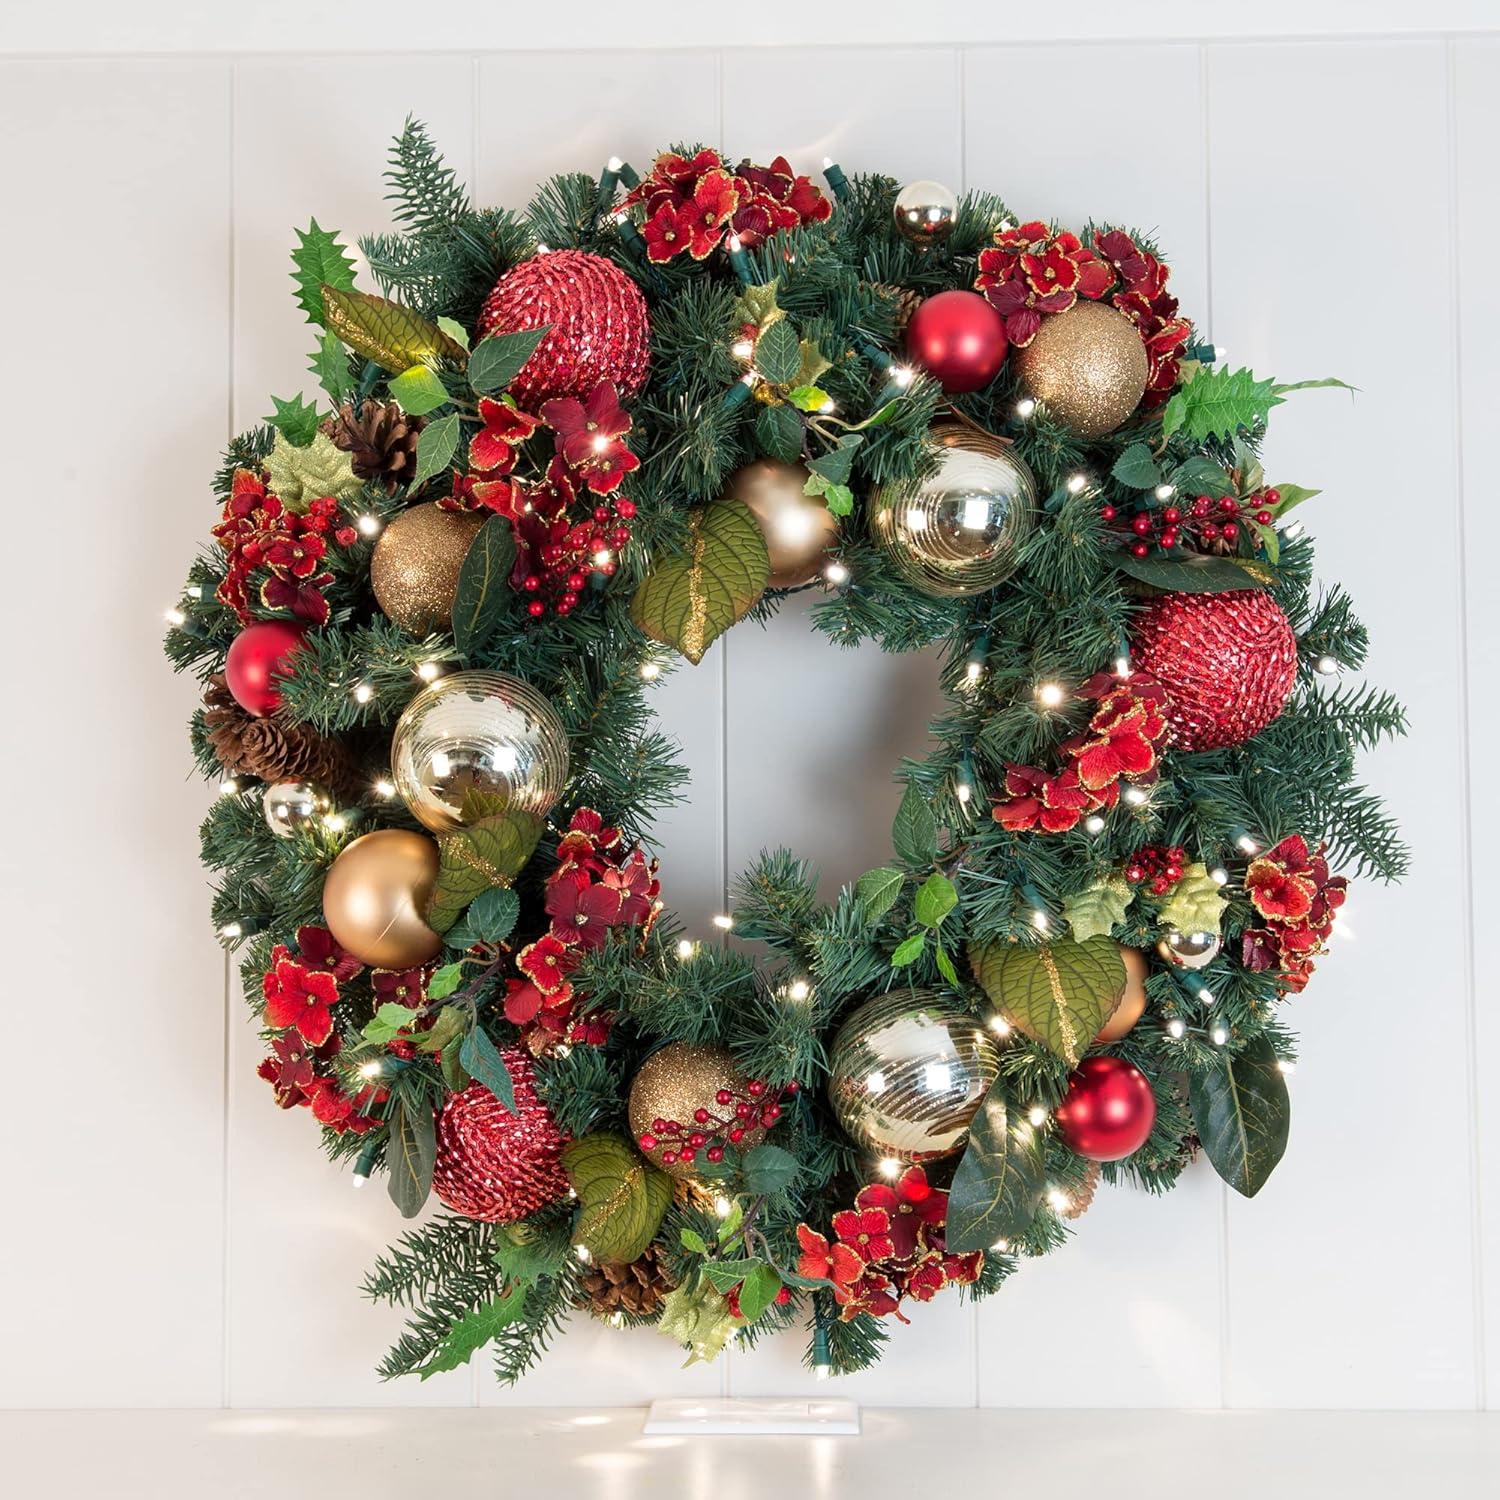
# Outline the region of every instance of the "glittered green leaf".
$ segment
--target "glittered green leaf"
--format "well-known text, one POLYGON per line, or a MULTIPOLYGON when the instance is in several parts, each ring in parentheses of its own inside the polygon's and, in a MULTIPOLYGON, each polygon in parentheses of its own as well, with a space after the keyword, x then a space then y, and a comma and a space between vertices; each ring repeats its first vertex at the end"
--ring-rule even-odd
POLYGON ((353 290, 355 283, 353 264, 344 245, 337 238, 336 233, 323 230, 313 218, 307 231, 297 230, 298 246, 291 252, 294 265, 293 279, 297 286, 296 301, 306 314, 307 322, 324 323, 324 306, 322 288, 326 285, 345 292, 353 290))
POLYGON ((1221 889, 1200 861, 1183 866, 1182 877, 1159 907, 1159 918, 1165 924, 1183 932, 1200 932, 1219 933, 1222 914, 1228 902, 1221 889))
POLYGON ((504 390, 521 370, 542 339, 551 330, 551 323, 537 327, 492 335, 481 340, 470 354, 467 374, 471 386, 477 393, 492 394, 504 390))
POLYGON ((1006 1021, 1074 1068, 1113 1011, 1126 981, 1126 971, 1116 943, 1103 936, 1080 942, 1064 939, 1032 946, 997 941, 969 948, 969 958, 975 977, 1006 1021))
POLYGON ((532 815, 514 810, 485 816, 440 838, 440 869, 425 919, 435 932, 446 932, 476 897, 491 887, 509 885, 530 858, 542 832, 542 820, 532 815))
POLYGON ((1189 1076, 1189 1104, 1195 1128, 1205 1152, 1220 1177, 1240 1194, 1252 1198, 1264 1185, 1286 1150, 1290 1124, 1290 1103, 1284 1075, 1269 1039, 1257 1036, 1239 1054, 1225 1055, 1220 1065, 1189 1076))
POLYGON ((473 1078, 482 1084, 513 1114, 516 1108, 513 1080, 501 1054, 482 1027, 476 1025, 469 1030, 460 1048, 460 1061, 473 1078))
POLYGON ((456 412, 424 426, 418 438, 416 461, 411 486, 414 490, 450 466, 456 454, 461 436, 460 420, 456 412))
POLYGON ((316 405, 307 405, 300 392, 289 400, 271 396, 274 412, 262 420, 282 434, 287 442, 295 447, 305 447, 312 442, 318 431, 319 418, 316 405))
POLYGON ((905 875, 901 870, 891 867, 879 867, 861 876, 855 887, 855 893, 861 913, 867 922, 875 924, 889 911, 898 898, 905 880, 905 875))
POLYGON ((1112 477, 1127 487, 1139 490, 1151 489, 1161 483, 1161 473, 1150 446, 1144 442, 1131 444, 1118 457, 1111 471, 1112 477))
POLYGON ((897 857, 910 867, 921 869, 931 865, 938 852, 936 820, 929 802, 917 785, 908 783, 892 826, 892 844, 897 857))
POLYGON ((419 1213, 430 1192, 436 1146, 433 1116, 430 1106, 423 1101, 409 1110, 399 1099, 392 1104, 388 1117, 389 1135, 387 1147, 388 1189, 390 1198, 404 1217, 413 1218, 419 1213))
POLYGON ((796 329, 788 319, 780 319, 763 330, 756 342, 754 360, 756 369, 764 380, 775 386, 791 386, 796 382, 803 363, 801 344, 796 329))
POLYGON ((424 1381, 433 1374, 453 1370, 467 1363, 474 1353, 494 1339, 501 1330, 520 1319, 524 1311, 525 1294, 523 1287, 513 1286, 499 1296, 485 1303, 453 1324, 426 1362, 417 1367, 417 1372, 424 1381))
POLYGON ((945 1235, 949 1249, 959 1253, 991 1249, 997 1241, 1018 1236, 1029 1226, 1040 1204, 1045 1181, 1040 1138, 1024 1120, 1012 1121, 1003 1081, 995 1081, 971 1124, 967 1144, 950 1186, 945 1235))
POLYGON ((1115 875, 1063 899, 1062 908, 1075 940, 1080 941, 1099 936, 1107 937, 1115 925, 1123 920, 1134 893, 1133 887, 1121 876, 1115 875))
POLYGON ((329 496, 351 506, 363 493, 363 483, 354 472, 351 454, 338 447, 326 433, 318 430, 305 446, 295 446, 279 431, 264 462, 268 486, 287 509, 299 514, 305 513, 314 500, 329 496))
POLYGON ((778 306, 777 295, 778 282, 743 287, 733 311, 733 321, 736 326, 750 325, 759 330, 785 317, 785 312, 778 306))
POLYGON ((460 568, 451 617, 455 643, 460 653, 467 657, 483 647, 509 613, 515 597, 510 587, 510 577, 517 553, 512 525, 507 518, 495 514, 485 522, 471 544, 460 568))
POLYGON ((562 1167, 580 1203, 571 1242, 584 1248, 598 1261, 624 1264, 635 1260, 651 1243, 671 1201, 671 1178, 644 1160, 626 1140, 608 1132, 594 1132, 573 1141, 562 1153, 562 1167))
POLYGON ((916 921, 925 926, 936 929, 957 904, 957 892, 952 882, 943 874, 935 872, 918 888, 914 901, 913 914, 916 921))
POLYGON ((1275 581, 1275 571, 1267 565, 1254 560, 1197 554, 1178 556, 1155 556, 1139 559, 1122 550, 1112 560, 1119 569, 1135 579, 1163 590, 1200 593, 1214 593, 1242 590, 1267 585, 1275 581))
POLYGON ((409 416, 425 416, 449 402, 451 398, 442 382, 433 370, 425 365, 417 364, 389 381, 389 394, 409 416))
POLYGON ((656 1324, 657 1331, 687 1349, 689 1354, 687 1365, 712 1361, 721 1353, 729 1338, 741 1324, 733 1317, 723 1295, 704 1280, 689 1290, 687 1285, 677 1287, 664 1299, 661 1315, 656 1324))
POLYGON ((761 597, 770 570, 765 538, 751 511, 740 501, 723 500, 693 509, 688 515, 689 535, 687 548, 681 555, 659 557, 635 592, 631 604, 632 620, 646 636, 679 650, 691 663, 698 664, 714 640, 750 610, 761 597))
POLYGON ((324 284, 322 291, 325 326, 350 348, 395 376, 415 365, 441 358, 465 361, 467 351, 432 322, 400 304, 379 297, 324 284))

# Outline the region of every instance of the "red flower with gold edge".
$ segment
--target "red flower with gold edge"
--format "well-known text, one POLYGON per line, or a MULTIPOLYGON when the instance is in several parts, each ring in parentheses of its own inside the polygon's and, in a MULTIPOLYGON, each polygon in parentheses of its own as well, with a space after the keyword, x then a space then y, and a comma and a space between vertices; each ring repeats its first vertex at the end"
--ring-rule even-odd
POLYGON ((904 1261, 914 1256, 925 1239, 924 1231, 940 1227, 946 1220, 948 1193, 931 1187, 921 1166, 911 1166, 893 1183, 869 1183, 856 1195, 855 1206, 857 1210, 877 1209, 887 1214, 893 1258, 904 1261))
POLYGON ((832 1242, 802 1222, 795 1228, 800 1251, 796 1274, 805 1278, 826 1280, 832 1282, 835 1299, 841 1302, 849 1297, 849 1289, 863 1274, 865 1261, 855 1249, 841 1242, 832 1242))
POLYGON ((317 1045, 327 1040, 332 1032, 332 1008, 338 1001, 338 986, 333 974, 324 970, 311 970, 294 960, 286 947, 279 945, 273 951, 271 969, 263 976, 264 1014, 267 1025, 279 1030, 295 1028, 305 1041, 317 1045))
POLYGON ((339 945, 329 930, 321 926, 308 925, 298 928, 295 941, 300 961, 309 968, 328 971, 341 984, 361 973, 363 965, 339 945))
POLYGON ((520 448, 541 424, 539 418, 527 414, 509 402, 488 397, 479 397, 478 411, 483 427, 472 439, 469 450, 469 460, 471 467, 488 476, 502 476, 512 472, 520 448))
POLYGON ((1003 316, 1007 341, 1018 348, 1028 345, 1039 330, 1043 315, 1069 310, 1080 296, 1095 300, 1105 295, 1116 278, 1113 269, 1101 261, 1070 231, 1053 231, 1043 221, 1030 221, 996 231, 994 244, 979 253, 975 286, 1003 316))
POLYGON ((1158 704, 1133 692, 1129 685, 1118 685, 1105 697, 1090 720, 1090 734, 1063 747, 1073 759, 1082 785, 1095 791, 1125 777, 1139 776, 1156 768, 1156 745, 1166 732, 1167 721, 1158 704))
POLYGON ((894 1253, 890 1216, 883 1208, 845 1209, 833 1216, 832 1227, 838 1239, 855 1250, 868 1261, 884 1260, 894 1253))

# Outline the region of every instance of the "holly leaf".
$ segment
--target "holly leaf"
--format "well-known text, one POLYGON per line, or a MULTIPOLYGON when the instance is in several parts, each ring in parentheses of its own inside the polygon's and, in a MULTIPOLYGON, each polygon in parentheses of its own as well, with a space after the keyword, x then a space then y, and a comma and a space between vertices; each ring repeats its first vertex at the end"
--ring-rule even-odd
POLYGON ((350 348, 395 376, 415 365, 446 357, 461 362, 467 357, 464 348, 432 322, 403 305, 379 297, 326 284, 322 288, 325 326, 350 348))
POLYGON ((513 1081, 502 1055, 482 1027, 477 1024, 467 1032, 459 1051, 460 1061, 473 1078, 482 1083, 509 1112, 516 1113, 516 1103, 513 1081))
POLYGON ((519 898, 512 887, 496 887, 480 893, 471 904, 466 915, 468 925, 479 941, 495 944, 503 942, 513 932, 519 913, 519 898))
POLYGON ((1282 392, 1297 387, 1279 386, 1270 378, 1258 381, 1249 369, 1231 370, 1223 367, 1203 368, 1195 378, 1179 387, 1163 409, 1162 428, 1165 437, 1181 431, 1190 439, 1200 441, 1212 437, 1228 439, 1242 428, 1253 429, 1265 423, 1271 410, 1283 400, 1282 392))
POLYGON ((918 888, 914 901, 913 914, 916 921, 922 925, 936 930, 950 911, 957 905, 958 898, 956 889, 950 879, 941 873, 935 872, 918 888))
POLYGON ((341 342, 332 333, 323 333, 309 367, 336 408, 354 392, 355 385, 349 371, 348 356, 341 342))
POLYGON ((751 325, 759 331, 786 316, 777 301, 777 281, 743 288, 733 310, 733 321, 736 326, 751 325))
POLYGON ((1275 393, 1279 396, 1303 390, 1326 388, 1344 389, 1354 393, 1358 388, 1336 377, 1324 377, 1288 383, 1279 383, 1274 386, 1275 393))
POLYGON ((1183 866, 1183 875, 1158 909, 1161 922, 1182 932, 1200 932, 1219 933, 1222 913, 1229 902, 1200 861, 1183 866))
POLYGON ((1065 939, 1033 946, 998 941, 969 948, 969 959, 977 979, 1003 1018, 1074 1068, 1115 1008, 1126 981, 1126 972, 1116 944, 1106 937, 1094 937, 1082 942, 1065 939))
POLYGON ((875 924, 889 911, 899 896, 906 877, 901 870, 891 867, 878 867, 861 876, 855 885, 855 895, 862 915, 867 922, 875 924))
POLYGON ((1266 564, 1254 560, 1197 554, 1174 557, 1164 556, 1139 559, 1122 550, 1113 559, 1116 566, 1129 576, 1163 590, 1199 593, 1227 592, 1267 586, 1275 582, 1276 572, 1266 564))
POLYGON ((388 1042, 413 1023, 416 1018, 411 1008, 397 1002, 386 1002, 379 1006, 375 1014, 361 1031, 362 1039, 381 1046, 388 1042))
POLYGON ((287 401, 272 395, 274 414, 262 419, 268 424, 280 432, 293 447, 304 448, 311 444, 318 431, 319 418, 316 406, 305 403, 300 392, 293 398, 287 401))
POLYGON ((413 1218, 419 1213, 429 1194, 436 1149, 433 1113, 425 1102, 410 1110, 398 1099, 393 1102, 388 1118, 389 1136, 387 1147, 388 1187, 389 1196, 404 1218, 413 1218))
POLYGON ((926 936, 925 932, 917 932, 902 941, 891 954, 890 963, 892 968, 907 967, 919 958, 925 946, 926 936))
POLYGON ((1265 1184, 1286 1149, 1290 1124, 1290 1103, 1284 1075, 1270 1041, 1262 1036, 1250 1041, 1239 1054, 1225 1055, 1219 1064, 1189 1077, 1189 1105, 1195 1129, 1216 1172, 1227 1184, 1246 1197, 1253 1197, 1265 1184))
POLYGON ((783 1285, 780 1275, 769 1265, 760 1262, 745 1278, 740 1287, 738 1302, 741 1319, 747 1324, 755 1322, 774 1302, 783 1285))
POLYGON ((1011 1125, 1004 1083, 996 1080, 970 1125, 968 1142, 950 1185, 945 1236, 948 1250, 959 1253, 990 1249, 998 1240, 1013 1238, 1026 1230, 1039 1207, 1044 1186, 1044 1169, 1039 1135, 1022 1121, 1011 1125))
POLYGON ((594 1132, 576 1140, 562 1150, 562 1167, 580 1203, 571 1242, 588 1250, 597 1261, 624 1264, 635 1260, 651 1243, 671 1201, 671 1178, 644 1160, 622 1137, 606 1132, 594 1132))
POLYGON ((743 1176, 746 1188, 750 1193, 770 1195, 784 1190, 796 1179, 799 1170, 796 1158, 782 1148, 774 1145, 763 1144, 753 1148, 745 1154, 743 1161, 743 1176))
POLYGON ((531 856, 542 832, 542 819, 514 809, 485 816, 440 838, 440 866, 425 921, 438 933, 447 932, 478 894, 492 887, 509 885, 531 856))
POLYGON ((756 342, 754 361, 755 368, 763 380, 777 387, 790 387, 797 383, 803 364, 801 342, 795 328, 788 319, 781 318, 762 330, 756 342))
POLYGON ((724 1297, 710 1285, 701 1282, 690 1291, 686 1286, 676 1287, 663 1301, 661 1315, 656 1325, 659 1332, 689 1350, 687 1365, 711 1361, 719 1356, 731 1335, 740 1325, 730 1312, 724 1297))
POLYGON ((411 367, 389 382, 389 393, 408 415, 424 416, 450 402, 451 398, 439 377, 429 366, 419 364, 411 367))
POLYGON ((340 291, 352 291, 355 284, 353 264, 344 245, 336 238, 336 233, 323 230, 313 218, 307 231, 297 230, 298 246, 291 251, 294 267, 292 277, 297 286, 296 301, 306 314, 307 321, 318 324, 324 323, 323 285, 330 286, 340 291))
POLYGON ((807 412, 820 412, 832 399, 827 392, 815 385, 800 385, 787 393, 787 401, 801 410, 807 412))
POLYGON ((1123 920, 1134 893, 1133 887, 1122 876, 1114 875, 1063 899, 1062 908, 1075 940, 1083 941, 1093 937, 1108 937, 1113 927, 1123 920))
POLYGON ((892 844, 897 857, 908 866, 919 869, 931 866, 938 853, 936 820, 929 802, 915 784, 908 782, 892 826, 892 844))
POLYGON ((570 1253, 565 1225, 555 1222, 545 1226, 518 1223, 500 1227, 493 1242, 495 1246, 492 1258, 508 1286, 529 1286, 546 1276, 556 1275, 563 1267, 570 1253))
POLYGON ((456 647, 463 656, 470 657, 484 646, 504 620, 514 599, 509 583, 516 556, 516 545, 510 520, 495 514, 483 524, 470 546, 461 565, 454 595, 451 622, 456 647))
POLYGON ((679 650, 691 663, 698 664, 713 641, 751 609, 763 594, 769 571, 769 559, 764 535, 750 510, 739 500, 721 500, 688 512, 689 540, 685 553, 658 558, 630 601, 632 619, 645 636, 679 650))
POLYGON ((456 453, 461 435, 460 420, 456 412, 424 426, 418 438, 416 462, 411 485, 414 490, 451 465, 456 453))
POLYGON ((764 454, 788 463, 796 461, 800 457, 802 449, 802 426, 791 407, 783 405, 761 407, 757 417, 755 434, 757 445, 764 454))
POLYGON ((493 394, 506 388, 524 366, 542 339, 551 330, 551 323, 539 327, 492 335, 481 340, 470 353, 467 372, 469 383, 475 391, 485 394, 493 394))
POLYGON ((459 1368, 503 1329, 521 1318, 524 1312, 525 1294, 523 1287, 513 1286, 499 1296, 485 1303, 454 1323, 426 1361, 416 1369, 422 1381, 434 1374, 459 1368))
POLYGON ((1162 482, 1160 469, 1148 444, 1140 441, 1129 446, 1120 454, 1111 471, 1112 477, 1127 487, 1140 490, 1152 489, 1162 482))

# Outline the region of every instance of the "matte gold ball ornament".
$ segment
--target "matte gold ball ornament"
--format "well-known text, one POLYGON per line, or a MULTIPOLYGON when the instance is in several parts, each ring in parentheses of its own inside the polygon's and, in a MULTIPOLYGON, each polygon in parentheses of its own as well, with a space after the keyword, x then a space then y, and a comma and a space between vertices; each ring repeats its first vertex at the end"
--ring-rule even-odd
POLYGON ((1145 392, 1148 370, 1145 346, 1135 325, 1118 310, 1099 302, 1080 300, 1069 310, 1044 317, 1037 333, 1028 346, 1012 349, 1012 364, 1027 395, 1046 406, 1048 414, 1082 439, 1092 439, 1113 431, 1135 412, 1145 392))
POLYGON ((922 592, 937 597, 964 597, 994 588, 1014 571, 1018 546, 1036 524, 1036 484, 1028 468, 1006 442, 968 423, 946 422, 933 425, 930 436, 940 449, 939 467, 912 493, 891 485, 879 488, 872 499, 872 537, 901 574, 922 592))
POLYGON ((733 473, 721 498, 739 500, 752 512, 765 538, 770 561, 769 588, 791 588, 811 581, 823 566, 829 548, 838 541, 839 523, 821 496, 809 496, 803 491, 810 473, 804 464, 762 458, 733 473))
POLYGON ((401 829, 381 829, 362 836, 342 849, 327 873, 322 895, 325 922, 338 944, 366 966, 400 970, 425 964, 440 952, 443 939, 427 925, 424 915, 439 871, 439 851, 436 842, 423 834, 401 829))
POLYGON ((282 781, 267 786, 264 790, 262 800, 264 818, 272 833, 279 838, 290 838, 300 830, 310 826, 319 815, 331 808, 331 799, 309 783, 297 781, 282 781))
POLYGON ((391 744, 391 778, 408 809, 426 827, 438 833, 449 832, 481 817, 513 810, 541 817, 548 812, 561 796, 568 773, 568 740, 563 724, 545 698, 528 683, 503 673, 471 671, 454 673, 433 682, 407 705, 396 725, 391 744))
POLYGON ((828 1095, 834 1112, 845 1132, 871 1152, 903 1162, 920 1163, 953 1155, 964 1146, 969 1128, 999 1070, 999 1047, 985 1026, 954 997, 940 992, 893 991, 862 1004, 846 1019, 835 1036, 830 1052, 828 1095))
POLYGON ((946 240, 953 229, 957 214, 958 202, 956 195, 944 185, 934 180, 916 180, 900 189, 893 207, 894 219, 899 232, 910 242, 923 247, 946 240))
MULTIPOLYGON (((632 1135, 638 1143, 661 1134, 664 1126, 674 1123, 692 1130, 695 1112, 701 1109, 720 1115, 724 1112, 716 1097, 721 1091, 737 1097, 745 1095, 749 1082, 723 1047, 672 1042, 651 1054, 641 1065, 632 1081, 628 1101, 628 1119, 632 1135)), ((692 1177, 703 1159, 701 1155, 685 1162, 673 1152, 644 1147, 655 1164, 677 1177, 692 1177)), ((759 1124, 745 1127, 738 1149, 747 1151, 764 1140, 765 1130, 759 1124)))
POLYGON ((1158 942, 1157 949, 1162 958, 1175 967, 1190 970, 1199 970, 1211 963, 1222 949, 1222 939, 1219 934, 1204 931, 1187 932, 1171 929, 1158 942))
POLYGON ((1118 1041, 1130 1032, 1143 1015, 1147 1002, 1145 983, 1148 971, 1147 960, 1140 950, 1121 944, 1118 951, 1125 967, 1125 984, 1115 1008, 1095 1038, 1095 1044, 1102 1045, 1118 1041))
POLYGON ((395 623, 416 636, 447 628, 451 616, 460 570, 472 542, 486 519, 482 514, 448 511, 433 503, 423 503, 402 512, 387 524, 373 551, 370 564, 371 588, 382 611, 395 623))

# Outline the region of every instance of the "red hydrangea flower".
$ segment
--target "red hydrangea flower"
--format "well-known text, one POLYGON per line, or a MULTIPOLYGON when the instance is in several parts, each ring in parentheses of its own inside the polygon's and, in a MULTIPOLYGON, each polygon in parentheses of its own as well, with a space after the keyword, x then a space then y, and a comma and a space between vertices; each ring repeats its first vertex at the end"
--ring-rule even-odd
POLYGON ((1138 776, 1156 768, 1155 744, 1166 731, 1166 719, 1157 703, 1136 695, 1128 685, 1121 685, 1108 694, 1090 720, 1091 735, 1067 750, 1073 758, 1082 786, 1095 791, 1123 777, 1138 776))
POLYGON ((268 1025, 279 1030, 295 1028, 306 1041, 316 1045, 326 1041, 332 1033, 332 1006, 338 1001, 338 986, 333 974, 324 970, 311 970, 292 959, 289 949, 278 945, 273 952, 271 969, 263 977, 264 1015, 268 1025))
POLYGON ((1251 862, 1245 880, 1247 895, 1267 925, 1246 931, 1242 938, 1242 958, 1246 967, 1257 972, 1279 970, 1282 988, 1300 993, 1314 969, 1313 960, 1322 952, 1347 893, 1347 878, 1331 875, 1323 847, 1312 852, 1301 835, 1291 835, 1251 862))
POLYGON ((898 1293, 891 1278, 874 1270, 869 1270, 850 1288, 848 1301, 844 1305, 840 1315, 842 1321, 847 1321, 863 1312, 876 1317, 894 1316, 904 1324, 910 1321, 901 1313, 898 1293))
POLYGON ((339 983, 343 983, 357 975, 362 969, 363 965, 339 945, 329 930, 320 926, 308 925, 297 929, 296 944, 301 962, 309 968, 329 971, 339 983))
POLYGON ((516 958, 517 966, 545 996, 556 994, 567 981, 567 975, 576 964, 576 959, 558 937, 549 933, 522 949, 516 958))
POLYGON ((832 1227, 838 1239, 853 1248, 867 1261, 883 1260, 893 1255, 894 1251, 889 1214, 882 1207, 841 1211, 833 1216, 832 1227))
POLYGON ((1104 296, 1115 281, 1115 272, 1069 231, 1055 232, 1040 220, 997 230, 994 245, 979 253, 975 286, 1003 316, 1008 343, 1021 348, 1032 342, 1044 316, 1068 310, 1082 296, 1095 300, 1104 296))
POLYGON ((1148 408, 1162 402, 1179 381, 1181 355, 1191 334, 1191 324, 1178 316, 1178 301, 1167 290, 1170 269, 1150 252, 1138 246, 1130 236, 1115 229, 1095 235, 1095 250, 1117 275, 1118 287, 1111 299, 1113 305, 1135 323, 1147 350, 1148 376, 1145 403, 1148 408))
POLYGON ((289 1030, 271 1039, 271 1054, 258 1065, 257 1074, 272 1084, 278 1106, 287 1109, 305 1103, 314 1078, 313 1052, 295 1030, 289 1030))
POLYGON ((910 1260, 925 1239, 924 1231, 941 1227, 946 1219, 948 1193, 931 1187, 921 1166, 911 1166, 906 1169, 894 1184, 876 1183, 865 1186, 854 1199, 857 1210, 878 1209, 886 1212, 895 1259, 910 1260))
POLYGON ((1005 781, 1007 797, 995 801, 993 817, 1008 830, 1014 832, 1039 829, 1045 832, 1065 832, 1075 827, 1085 814, 1104 804, 1098 795, 1082 785, 1076 771, 1071 768, 1054 777, 1037 768, 1008 764, 1005 781))
POLYGON ((975 1251, 963 1254, 945 1254, 940 1258, 947 1283, 954 1285, 972 1285, 979 1279, 985 1258, 982 1251, 975 1251))
POLYGON ((524 412, 507 401, 481 396, 478 403, 479 416, 484 426, 471 442, 469 456, 471 467, 488 475, 506 475, 513 469, 518 451, 540 424, 539 419, 524 412))
POLYGON ((931 1256, 922 1260, 904 1279, 903 1295, 919 1302, 928 1302, 947 1285, 947 1279, 941 1257, 931 1256))
POLYGON ((365 1088, 356 1096, 347 1095, 332 1078, 318 1077, 313 1082, 309 1099, 313 1114, 323 1124, 341 1135, 347 1131, 361 1135, 380 1123, 366 1112, 386 1097, 388 1090, 365 1088))
POLYGON ((558 453, 569 467, 581 474, 589 491, 604 495, 617 489, 627 474, 639 468, 640 460, 621 440, 631 430, 632 420, 620 405, 614 383, 601 380, 584 403, 572 398, 558 398, 542 404, 541 417, 556 435, 558 453))
POLYGON ((565 1016, 571 1009, 573 994, 572 986, 565 982, 550 992, 545 992, 531 981, 511 978, 506 981, 507 992, 504 1006, 506 1017, 515 1025, 524 1027, 539 1020, 544 1011, 565 1016))
POLYGON ((689 202, 679 202, 663 201, 640 228, 648 259, 651 263, 664 264, 690 248, 692 240, 694 206, 689 202))
POLYGON ((385 1003, 399 1003, 411 1009, 419 1009, 424 1001, 425 988, 423 971, 419 968, 400 971, 384 970, 375 970, 371 980, 377 1005, 385 1003))
POLYGON ((864 1261, 855 1249, 841 1242, 833 1243, 804 1223, 797 1226, 796 1233, 800 1249, 797 1274, 802 1277, 828 1280, 833 1283, 834 1297, 841 1302, 847 1299, 850 1287, 864 1272, 864 1261))
POLYGON ((609 928, 620 922, 624 897, 621 892, 603 883, 593 884, 585 873, 571 871, 549 885, 545 905, 552 920, 551 933, 562 942, 585 948, 597 948, 605 942, 609 928))

